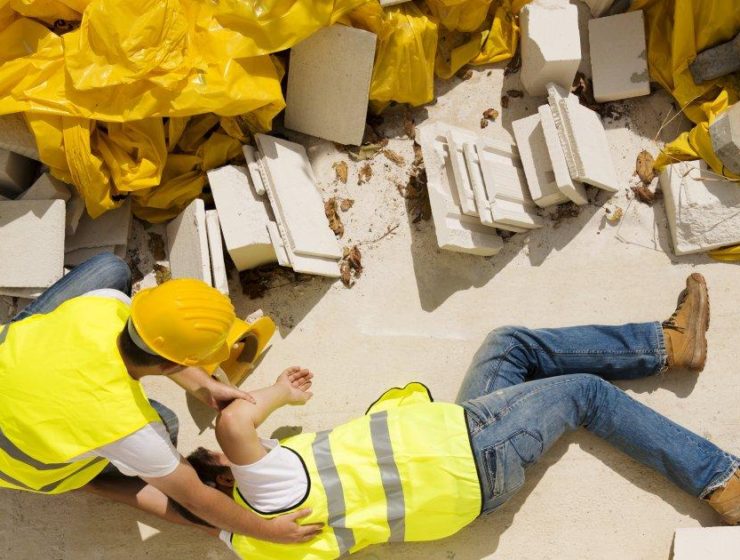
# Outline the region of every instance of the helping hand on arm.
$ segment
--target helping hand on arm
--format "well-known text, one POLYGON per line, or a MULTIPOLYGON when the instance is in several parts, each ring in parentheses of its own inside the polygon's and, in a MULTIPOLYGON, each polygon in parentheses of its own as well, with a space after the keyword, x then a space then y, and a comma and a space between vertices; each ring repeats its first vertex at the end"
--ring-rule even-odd
POLYGON ((248 393, 222 383, 208 375, 203 369, 196 367, 186 367, 174 373, 169 375, 171 379, 199 400, 211 408, 217 410, 221 410, 235 400, 242 399, 252 403, 255 402, 252 396, 248 393))

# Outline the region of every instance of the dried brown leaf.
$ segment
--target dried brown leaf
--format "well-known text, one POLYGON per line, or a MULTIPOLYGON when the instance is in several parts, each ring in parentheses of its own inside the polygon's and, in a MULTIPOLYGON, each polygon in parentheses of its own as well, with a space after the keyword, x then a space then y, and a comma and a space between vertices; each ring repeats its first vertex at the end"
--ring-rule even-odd
POLYGON ((499 117, 499 112, 493 108, 487 108, 483 113, 483 117, 484 119, 495 120, 499 117))
POLYGON ((621 207, 617 207, 613 212, 608 209, 605 209, 607 213, 606 219, 610 224, 614 225, 618 223, 622 219, 624 211, 621 207))
POLYGON ((515 89, 510 89, 506 91, 507 96, 511 98, 520 98, 524 96, 524 94, 521 90, 515 89))
POLYGON ((329 226, 336 235, 341 238, 344 233, 344 226, 337 212, 337 200, 335 196, 325 201, 325 214, 329 222, 329 226))
POLYGON ((386 147, 389 142, 387 138, 383 138, 378 143, 368 144, 359 147, 349 149, 347 152, 351 159, 355 161, 361 161, 371 159, 381 150, 386 147))
POLYGON ((335 171, 337 180, 338 180, 344 184, 346 184, 348 179, 348 165, 344 160, 339 162, 335 162, 332 167, 335 171))
POLYGON ((501 104, 502 108, 508 108, 509 104, 509 97, 505 95, 501 97, 501 104))
POLYGON ((415 123, 409 111, 404 112, 404 131, 407 137, 414 140, 416 136, 415 123))
POLYGON ((343 283, 346 287, 351 288, 354 284, 354 279, 359 277, 363 270, 361 259, 361 253, 357 245, 350 247, 344 247, 342 260, 340 264, 340 276, 343 283))
POLYGON ((458 76, 461 80, 465 81, 469 80, 473 77, 473 73, 472 69, 468 69, 466 70, 462 70, 458 72, 458 76))
POLYGON ((654 170, 654 160, 652 155, 644 149, 638 155, 636 161, 636 172, 645 186, 649 185, 655 177, 654 170))
POLYGON ((487 127, 489 123, 489 120, 485 118, 482 118, 480 121, 480 128, 482 128, 482 129, 487 127))
POLYGON ((401 166, 405 164, 405 159, 401 155, 394 151, 387 148, 385 148, 382 152, 388 159, 397 165, 401 166))
POLYGON ((516 52, 504 70, 504 76, 508 76, 508 75, 517 73, 520 70, 522 62, 521 61, 521 53, 519 48, 516 52))
POLYGON ((172 278, 171 271, 168 267, 157 263, 153 264, 153 268, 157 285, 159 285, 171 279, 172 278))
POLYGON ((342 212, 345 212, 349 210, 353 206, 355 201, 352 199, 343 199, 340 204, 340 208, 342 212))
POLYGON ((364 184, 370 180, 373 174, 372 169, 369 163, 367 163, 361 167, 358 173, 358 185, 364 184))
POLYGON ((340 277, 342 282, 345 287, 351 288, 354 283, 352 280, 351 269, 349 263, 345 260, 340 263, 340 277))
POLYGON ((642 185, 635 187, 631 187, 633 193, 638 201, 648 205, 648 206, 652 206, 656 199, 656 194, 644 185, 642 185))

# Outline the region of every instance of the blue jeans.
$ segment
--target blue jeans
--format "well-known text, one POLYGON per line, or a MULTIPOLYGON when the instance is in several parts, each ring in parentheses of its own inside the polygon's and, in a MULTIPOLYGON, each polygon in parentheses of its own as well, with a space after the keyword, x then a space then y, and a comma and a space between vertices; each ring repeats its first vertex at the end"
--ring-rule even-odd
POLYGON ((504 327, 493 331, 476 354, 458 395, 458 402, 467 410, 468 424, 483 493, 483 511, 489 512, 501 506, 523 486, 527 467, 535 463, 565 432, 582 426, 637 460, 659 472, 685 491, 701 498, 726 482, 740 465, 739 459, 633 399, 608 381, 641 378, 659 373, 666 366, 666 351, 660 322, 617 326, 587 326, 534 330, 517 327, 504 327))
MULTIPOLYGON (((13 318, 11 322, 19 321, 32 315, 49 313, 65 301, 82 295, 93 290, 104 289, 113 289, 131 295, 131 272, 127 264, 120 258, 110 253, 102 253, 91 258, 75 268, 45 291, 35 300, 13 318)), ((179 428, 179 422, 175 413, 167 407, 156 401, 150 399, 150 403, 157 412, 162 420, 174 445, 176 446, 179 428)), ((101 474, 106 475, 120 473, 115 467, 109 464, 101 474)))

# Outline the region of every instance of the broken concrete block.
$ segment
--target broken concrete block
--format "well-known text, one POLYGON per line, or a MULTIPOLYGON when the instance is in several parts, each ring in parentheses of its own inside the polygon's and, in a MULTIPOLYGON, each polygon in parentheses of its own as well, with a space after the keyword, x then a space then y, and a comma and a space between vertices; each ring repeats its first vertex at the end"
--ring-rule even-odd
POLYGON ((710 127, 710 134, 714 151, 725 167, 735 174, 740 175, 740 103, 735 103, 718 117, 710 127))
POLYGON ((206 212, 206 225, 210 256, 211 261, 212 281, 212 285, 222 293, 228 296, 229 292, 228 280, 223 251, 222 236, 218 213, 216 210, 210 210, 206 212))
POLYGON ((705 50, 698 54, 696 58, 689 66, 694 82, 698 84, 727 75, 740 70, 740 32, 734 38, 726 42, 711 48, 705 50))
POLYGON ((286 100, 285 123, 287 128, 343 144, 361 145, 364 134, 370 86, 376 46, 376 35, 367 31, 342 25, 335 25, 322 29, 294 46, 291 50, 286 100))
POLYGON ((524 87, 530 95, 545 95, 547 82, 553 82, 570 89, 581 60, 581 49, 578 22, 578 9, 564 0, 535 0, 522 8, 520 14, 521 36, 521 55, 522 59, 521 80, 524 87))
POLYGON ((39 165, 38 162, 17 153, 4 150, 0 150, 0 193, 10 198, 14 198, 30 187, 35 180, 39 165))
POLYGON ((674 551, 673 560, 736 560, 740 549, 740 527, 705 527, 683 528, 676 530, 673 547, 674 551))
POLYGON ((539 113, 512 122, 512 127, 532 199, 538 206, 543 207, 566 202, 570 199, 562 193, 556 183, 553 168, 551 163, 539 113))
POLYGON ((74 235, 78 227, 80 221, 86 210, 84 199, 78 193, 75 188, 72 188, 71 199, 67 202, 66 229, 66 235, 70 236, 74 235))
POLYGON ((0 116, 0 149, 6 150, 17 153, 40 162, 40 158, 33 133, 29 129, 22 113, 14 113, 0 116))
POLYGON ((491 256, 496 254, 503 248, 503 242, 494 229, 483 225, 478 218, 465 215, 456 201, 457 196, 450 148, 447 144, 448 127, 437 123, 431 123, 417 128, 417 136, 421 145, 427 174, 427 184, 438 245, 441 249, 483 256, 491 256))
POLYGON ((18 198, 18 200, 54 200, 58 199, 68 201, 71 197, 70 188, 63 182, 53 177, 49 172, 42 174, 32 185, 29 189, 23 192, 18 198))
POLYGON ((589 7, 591 13, 594 18, 598 18, 606 13, 612 5, 614 0, 583 0, 589 7))
POLYGON ((167 225, 168 251, 172 278, 195 278, 212 285, 211 267, 208 243, 204 200, 195 199, 181 214, 167 225))
POLYGON ((618 191, 618 182, 609 146, 601 119, 595 112, 580 104, 577 97, 558 85, 551 83, 547 86, 549 104, 571 177, 611 192, 618 191))
POLYGON ((590 20, 588 24, 593 83, 594 98, 599 102, 604 102, 625 99, 650 94, 650 89, 643 12, 639 10, 633 12, 590 20))
POLYGON ((46 288, 63 276, 65 207, 64 201, 58 200, 49 201, 37 200, 0 202, 0 264, 0 286, 7 288, 46 288))
POLYGON ((207 173, 217 210, 221 229, 228 253, 238 270, 247 270, 276 260, 276 254, 267 227, 271 221, 266 201, 257 195, 250 182, 247 169, 239 166, 225 166, 211 171, 207 173))
POLYGON ((65 252, 69 252, 84 248, 119 246, 127 246, 131 225, 132 216, 130 199, 127 199, 120 207, 106 212, 94 220, 87 213, 80 219, 79 224, 74 234, 67 237, 65 245, 65 252))
POLYGON ((541 124, 556 186, 565 196, 577 205, 584 205, 588 203, 587 195, 583 184, 572 179, 569 172, 566 160, 555 123, 549 105, 543 105, 538 108, 541 124))
POLYGON ((676 255, 704 252, 721 247, 740 243, 740 189, 737 183, 720 177, 707 168, 706 162, 701 161, 680 162, 666 167, 660 175, 660 183, 664 195, 666 211, 672 236, 674 251, 676 255))

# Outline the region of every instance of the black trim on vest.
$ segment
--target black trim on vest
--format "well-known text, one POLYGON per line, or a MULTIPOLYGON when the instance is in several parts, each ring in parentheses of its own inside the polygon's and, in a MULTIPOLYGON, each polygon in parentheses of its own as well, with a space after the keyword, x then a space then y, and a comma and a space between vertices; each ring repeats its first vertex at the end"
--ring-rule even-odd
POLYGON ((312 485, 311 478, 304 460, 299 453, 289 447, 280 445, 282 447, 290 451, 296 455, 300 461, 306 475, 307 483, 307 489, 303 498, 296 504, 287 508, 272 512, 264 512, 259 510, 250 504, 243 494, 242 494, 237 485, 236 490, 238 494, 247 506, 256 513, 264 516, 285 514, 301 506, 308 499, 312 485))
POLYGON ((408 383, 403 387, 392 387, 388 389, 366 409, 365 415, 369 414, 371 409, 390 391, 395 389, 396 390, 402 391, 412 384, 417 384, 422 386, 426 391, 429 398, 431 402, 434 402, 434 399, 429 388, 423 383, 417 381, 413 381, 408 383))
POLYGON ((472 436, 470 432, 468 420, 468 411, 462 406, 466 425, 465 427, 469 442, 472 456, 475 466, 478 479, 481 502, 480 511, 478 515, 479 516, 483 515, 484 501, 484 492, 480 467, 476 458, 473 445, 472 436))

